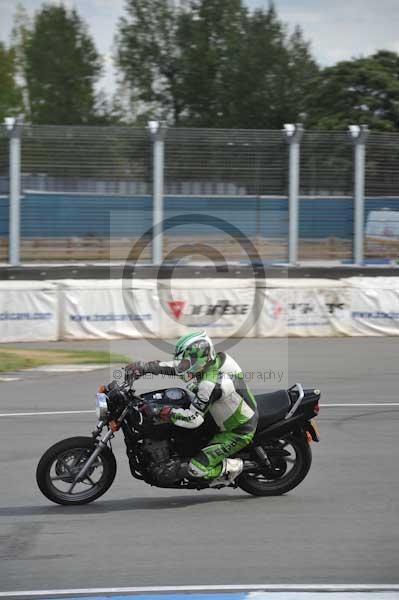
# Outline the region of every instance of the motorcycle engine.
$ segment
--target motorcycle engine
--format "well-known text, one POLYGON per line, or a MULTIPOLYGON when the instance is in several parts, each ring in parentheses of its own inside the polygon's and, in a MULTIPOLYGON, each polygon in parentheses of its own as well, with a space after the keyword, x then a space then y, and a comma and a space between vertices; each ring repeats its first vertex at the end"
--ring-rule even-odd
POLYGON ((183 477, 183 467, 178 457, 172 453, 172 449, 168 440, 156 440, 146 439, 143 443, 143 449, 147 459, 149 469, 156 485, 161 486, 167 486, 176 482, 183 477))

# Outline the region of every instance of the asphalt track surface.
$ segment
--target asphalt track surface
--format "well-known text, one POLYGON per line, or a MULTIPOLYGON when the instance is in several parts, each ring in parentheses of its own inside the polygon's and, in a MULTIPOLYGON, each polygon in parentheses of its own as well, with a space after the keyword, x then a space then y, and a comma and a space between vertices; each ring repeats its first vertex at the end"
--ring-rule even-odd
MULTIPOLYGON (((152 488, 130 477, 121 435, 113 443, 119 471, 111 489, 100 499, 88 506, 70 508, 57 506, 44 499, 35 485, 35 470, 39 457, 49 445, 65 437, 89 434, 95 423, 95 413, 8 417, 0 417, 0 591, 171 585, 262 584, 399 584, 399 449, 398 338, 360 338, 329 340, 245 340, 230 350, 247 373, 255 392, 277 388, 296 381, 322 389, 322 407, 318 421, 323 441, 313 447, 313 466, 305 482, 284 497, 254 498, 238 490, 187 492, 152 488), (277 372, 284 373, 280 384, 277 372)), ((85 374, 24 374, 22 380, 0 384, 0 414, 68 410, 91 411, 98 382, 110 380, 110 372, 106 369, 85 374)), ((146 359, 163 355, 148 342, 121 341, 112 343, 110 349, 146 359)), ((90 348, 108 347, 105 342, 70 344, 90 348)), ((142 387, 156 388, 158 381, 142 382, 142 387)))

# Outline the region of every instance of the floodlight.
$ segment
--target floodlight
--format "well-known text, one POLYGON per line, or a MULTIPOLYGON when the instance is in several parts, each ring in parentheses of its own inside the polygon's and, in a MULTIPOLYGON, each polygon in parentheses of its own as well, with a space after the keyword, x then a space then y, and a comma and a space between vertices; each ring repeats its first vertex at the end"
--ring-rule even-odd
POLYGON ((15 125, 16 121, 15 117, 7 117, 4 119, 4 123, 8 131, 12 131, 15 125))
POLYGON ((148 122, 148 127, 151 133, 151 134, 155 135, 158 131, 159 127, 159 122, 154 120, 148 122))
POLYGON ((360 126, 358 125, 349 125, 349 129, 350 133, 353 138, 358 138, 360 134, 360 126))
POLYGON ((349 125, 348 129, 353 142, 353 143, 358 144, 364 144, 367 140, 369 133, 368 125, 364 124, 359 125, 349 125))
POLYGON ((293 124, 284 124, 284 128, 286 135, 290 137, 294 135, 295 134, 296 126, 293 124))

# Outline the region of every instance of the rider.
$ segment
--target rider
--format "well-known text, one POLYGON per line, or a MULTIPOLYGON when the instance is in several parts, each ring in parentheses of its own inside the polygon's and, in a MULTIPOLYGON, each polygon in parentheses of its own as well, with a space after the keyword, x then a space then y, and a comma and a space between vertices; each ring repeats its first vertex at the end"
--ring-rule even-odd
POLYGON ((229 458, 250 443, 256 430, 258 415, 255 398, 245 383, 243 373, 234 359, 224 352, 216 352, 213 344, 206 331, 186 334, 177 341, 175 349, 175 360, 166 362, 154 361, 146 363, 139 361, 126 366, 128 376, 136 378, 146 374, 179 376, 186 382, 191 398, 191 406, 187 409, 174 408, 166 406, 159 410, 157 416, 161 419, 186 428, 197 428, 203 423, 205 414, 208 410, 218 427, 219 431, 195 458, 190 459, 188 474, 193 478, 201 478, 211 481, 210 485, 229 485, 243 470, 243 461, 238 458, 229 458))

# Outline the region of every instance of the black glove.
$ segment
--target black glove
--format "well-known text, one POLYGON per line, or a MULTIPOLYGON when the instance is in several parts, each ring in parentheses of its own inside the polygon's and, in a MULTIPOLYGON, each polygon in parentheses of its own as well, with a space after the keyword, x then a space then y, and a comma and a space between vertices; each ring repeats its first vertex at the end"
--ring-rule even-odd
POLYGON ((144 364, 141 360, 130 364, 125 367, 125 377, 126 381, 130 384, 145 374, 144 364))

